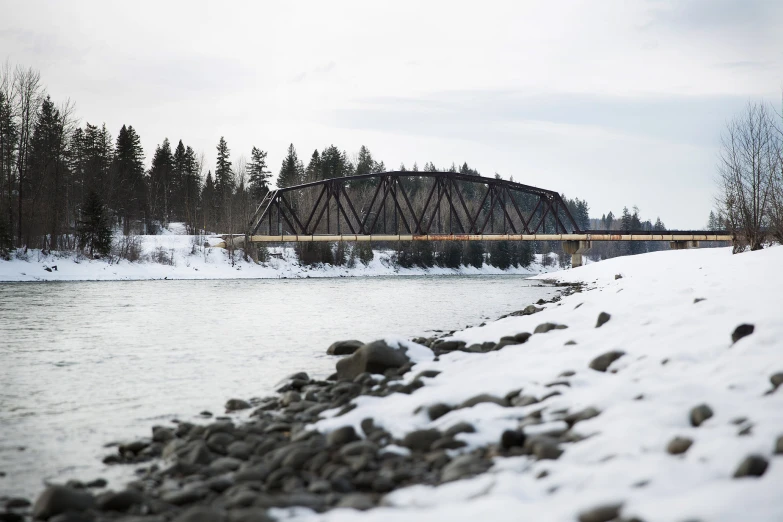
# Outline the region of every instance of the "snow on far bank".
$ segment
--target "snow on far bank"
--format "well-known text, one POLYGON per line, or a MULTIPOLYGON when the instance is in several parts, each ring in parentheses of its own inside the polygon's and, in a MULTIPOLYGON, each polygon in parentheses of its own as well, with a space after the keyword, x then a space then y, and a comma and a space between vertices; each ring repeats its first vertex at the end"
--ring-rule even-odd
POLYGON ((434 267, 426 269, 418 268, 407 269, 394 266, 390 261, 391 251, 374 250, 374 259, 366 266, 357 260, 354 267, 324 265, 313 267, 299 265, 292 247, 270 247, 270 252, 279 255, 262 264, 242 260, 240 255, 235 255, 233 266, 226 250, 217 246, 223 239, 218 237, 183 235, 183 228, 173 226, 160 235, 140 235, 143 262, 89 260, 71 252, 46 255, 39 250, 30 250, 20 257, 13 254, 10 261, 0 260, 0 282, 44 281, 128 280, 175 279, 243 279, 382 276, 403 275, 470 275, 515 274, 530 275, 556 270, 555 266, 542 266, 540 254, 536 256, 536 262, 527 268, 511 268, 503 270, 487 265, 481 268, 467 267, 456 269, 434 267), (165 261, 155 263, 151 258, 165 261))
POLYGON ((559 444, 564 453, 556 460, 535 460, 530 457, 495 457, 493 468, 487 474, 438 486, 416 486, 396 491, 385 497, 385 506, 364 513, 341 508, 322 515, 297 513, 299 518, 335 521, 488 520, 576 521, 579 513, 604 505, 622 504, 622 519, 638 518, 645 521, 783 521, 783 454, 775 454, 776 440, 783 435, 783 386, 774 393, 769 377, 783 369, 783 246, 735 255, 727 248, 659 252, 610 260, 539 277, 587 284, 583 291, 566 297, 532 316, 510 317, 455 333, 451 338, 472 344, 529 331, 548 321, 568 328, 533 335, 526 343, 483 354, 453 352, 437 360, 420 362, 406 376, 408 381, 427 368, 442 372, 410 395, 399 393, 382 398, 365 396, 355 399, 356 409, 321 421, 315 427, 326 432, 343 425, 357 425, 368 416, 398 438, 416 429, 446 429, 464 420, 473 424, 478 432, 457 435, 471 448, 497 443, 504 430, 521 428, 527 435, 564 429, 563 414, 595 407, 601 414, 575 424, 573 431, 585 439, 559 444), (489 393, 501 398, 520 388, 523 394, 546 399, 528 406, 504 407, 489 402, 455 410, 431 422, 425 408, 439 402, 455 406, 478 394, 489 393), (740 463, 750 455, 759 455, 770 463, 762 477, 732 478, 740 463), (613 350, 625 352, 603 372, 589 368, 592 359, 613 350), (689 420, 689 411, 699 404, 707 404, 715 414, 697 428, 689 420), (677 436, 692 439, 693 444, 683 455, 668 454, 666 445, 677 436), (754 324, 754 332, 732 344, 731 333, 742 323, 754 324), (611 314, 610 320, 597 329, 597 317, 602 311, 611 314), (522 426, 539 412, 545 424, 522 426))

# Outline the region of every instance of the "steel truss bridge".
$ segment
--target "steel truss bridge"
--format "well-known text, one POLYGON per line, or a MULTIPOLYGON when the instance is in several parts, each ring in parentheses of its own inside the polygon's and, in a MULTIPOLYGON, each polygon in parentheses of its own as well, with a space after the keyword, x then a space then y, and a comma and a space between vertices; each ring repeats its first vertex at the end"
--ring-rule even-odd
POLYGON ((699 241, 732 241, 734 237, 724 232, 702 231, 636 231, 625 233, 581 229, 558 192, 506 180, 457 173, 395 171, 329 179, 273 190, 267 193, 248 224, 248 232, 241 239, 254 243, 336 241, 423 241, 464 240, 562 241, 565 252, 571 254, 573 267, 581 264, 581 255, 589 249, 591 241, 670 241, 672 248, 686 248, 697 245, 699 241))

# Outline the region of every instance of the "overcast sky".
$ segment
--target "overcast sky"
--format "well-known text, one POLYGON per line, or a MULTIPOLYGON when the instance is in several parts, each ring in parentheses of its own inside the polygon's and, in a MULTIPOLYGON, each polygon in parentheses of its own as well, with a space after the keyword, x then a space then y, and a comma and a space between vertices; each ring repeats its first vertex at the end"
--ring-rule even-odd
POLYGON ((132 124, 140 134, 148 163, 157 144, 167 137, 175 144, 179 140, 206 154, 210 168, 214 168, 215 145, 223 134, 235 160, 255 146, 268 151, 272 173, 277 174, 287 145, 293 142, 305 164, 313 150, 333 144, 353 155, 363 143, 390 169, 433 161, 440 168, 465 161, 486 176, 495 174, 588 200, 593 217, 636 204, 645 218, 661 217, 668 227, 702 228, 712 207, 718 143, 723 125, 750 100, 766 99, 780 109, 783 56, 783 1, 775 0, 427 1, 410 1, 218 2, 157 0, 152 2, 0 0, 0 59, 37 68, 54 100, 73 99, 82 122, 106 123, 115 137, 122 124, 132 124))

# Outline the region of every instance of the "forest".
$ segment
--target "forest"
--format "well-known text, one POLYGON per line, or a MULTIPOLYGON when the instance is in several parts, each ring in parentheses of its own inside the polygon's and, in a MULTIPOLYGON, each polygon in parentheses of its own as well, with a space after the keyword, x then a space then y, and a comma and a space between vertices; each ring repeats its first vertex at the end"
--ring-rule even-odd
MULTIPOLYGON (((312 152, 305 164, 291 143, 274 181, 264 148, 252 147, 248 154, 233 155, 225 138, 221 137, 212 155, 197 151, 180 139, 163 138, 148 159, 131 121, 121 126, 114 136, 105 124, 81 123, 71 100, 56 102, 47 91, 37 69, 6 65, 0 69, 0 254, 8 256, 16 249, 40 249, 44 251, 78 251, 93 257, 111 255, 138 261, 138 252, 133 253, 133 236, 158 233, 170 223, 183 222, 189 235, 246 233, 251 216, 266 193, 275 186, 286 187, 314 181, 385 172, 385 163, 376 159, 365 145, 353 156, 333 144, 312 152)), ((358 245, 319 243, 296 245, 296 251, 302 263, 347 263, 354 259, 366 260, 374 247, 395 250, 399 266, 480 266, 486 262, 500 268, 530 265, 535 253, 544 254, 544 263, 553 262, 561 252, 559 242, 440 242, 358 245)), ((637 208, 623 210, 622 215, 604 214, 600 220, 590 219, 587 201, 562 197, 581 229, 634 230, 663 230, 662 221, 643 221, 637 208)), ((656 250, 664 245, 644 243, 594 245, 592 256, 604 258, 656 250)), ((441 168, 427 161, 420 171, 452 172, 479 177, 483 175, 466 163, 441 168)), ((347 190, 366 200, 373 187, 372 182, 359 180, 347 183, 347 190)), ((407 182, 413 198, 424 196, 430 181, 412 177, 407 182)), ((469 207, 481 206, 480 196, 467 185, 463 190, 469 207)), ((419 165, 414 162, 409 169, 403 164, 393 170, 419 172, 419 165)), ((305 190, 296 205, 312 204, 305 190)), ((529 212, 533 203, 521 199, 520 206, 529 212)), ((567 265, 569 256, 560 255, 560 262, 567 265)))

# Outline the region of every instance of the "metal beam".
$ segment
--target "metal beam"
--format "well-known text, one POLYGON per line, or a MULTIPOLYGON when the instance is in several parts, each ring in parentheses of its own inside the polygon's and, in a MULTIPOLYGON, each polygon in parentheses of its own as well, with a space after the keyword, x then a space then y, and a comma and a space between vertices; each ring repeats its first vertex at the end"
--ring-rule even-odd
POLYGON ((609 234, 502 234, 456 234, 400 235, 380 234, 358 235, 354 234, 330 235, 251 235, 249 240, 256 243, 277 242, 307 242, 340 241, 421 241, 732 241, 734 237, 728 234, 700 233, 683 233, 671 232, 658 234, 609 234))

